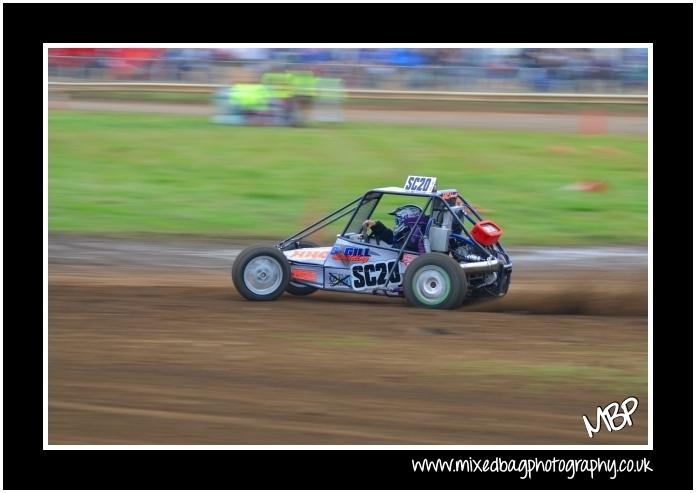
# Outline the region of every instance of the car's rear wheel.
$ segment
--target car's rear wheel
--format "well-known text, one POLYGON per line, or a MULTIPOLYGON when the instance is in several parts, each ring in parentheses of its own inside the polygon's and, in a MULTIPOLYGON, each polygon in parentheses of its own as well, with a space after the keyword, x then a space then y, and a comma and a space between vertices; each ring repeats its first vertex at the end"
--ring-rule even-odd
POLYGON ((276 248, 263 245, 250 247, 241 252, 235 261, 232 268, 232 277, 235 287, 240 294, 247 299, 255 301, 268 301, 276 299, 283 293, 288 285, 290 277, 290 268, 289 263, 281 251, 276 248))
POLYGON ((467 287, 466 277, 458 263, 449 256, 439 253, 429 253, 420 256, 411 262, 406 270, 404 278, 404 293, 408 303, 414 306, 433 309, 452 309, 461 305, 466 295, 467 287))
MULTIPOLYGON (((317 290, 318 288, 301 284, 293 281, 290 281, 286 289, 288 293, 298 296, 305 296, 311 294, 317 290)), ((293 244, 290 248, 286 248, 285 251, 298 249, 305 248, 312 248, 319 247, 319 245, 313 242, 309 241, 300 241, 293 244)))

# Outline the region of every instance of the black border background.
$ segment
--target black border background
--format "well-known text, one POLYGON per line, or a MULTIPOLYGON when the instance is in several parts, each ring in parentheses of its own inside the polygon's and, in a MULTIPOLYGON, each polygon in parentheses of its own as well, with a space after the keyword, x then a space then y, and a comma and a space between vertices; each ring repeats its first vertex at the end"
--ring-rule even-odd
POLYGON ((691 279, 691 253, 663 257, 665 241, 655 245, 654 260, 676 262, 678 269, 654 269, 654 451, 295 451, 42 451, 42 436, 42 246, 42 44, 46 42, 159 42, 220 43, 243 42, 431 42, 450 43, 615 42, 654 43, 654 173, 655 239, 664 231, 684 232, 690 205, 687 201, 692 165, 692 4, 403 4, 271 4, 3 4, 5 143, 4 151, 5 259, 4 390, 4 488, 12 489, 399 489, 603 488, 640 489, 692 489, 692 331, 690 324, 671 322, 678 317, 687 320, 678 307, 691 307, 691 290, 676 289, 682 276, 691 279), (516 474, 413 473, 410 459, 493 458, 649 458, 654 473, 620 475, 612 481, 603 473, 590 480, 588 474, 578 474, 575 480, 565 480, 565 474, 536 473, 531 480, 520 480, 516 474), (677 290, 687 294, 683 303, 675 299, 677 290))

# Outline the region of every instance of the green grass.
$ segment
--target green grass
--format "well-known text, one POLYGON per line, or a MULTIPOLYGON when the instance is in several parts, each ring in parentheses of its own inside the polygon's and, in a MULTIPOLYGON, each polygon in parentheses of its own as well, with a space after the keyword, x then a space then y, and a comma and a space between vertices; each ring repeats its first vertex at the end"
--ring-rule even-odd
POLYGON ((547 387, 582 386, 588 389, 604 390, 624 395, 647 394, 647 366, 643 365, 639 368, 625 369, 620 369, 598 365, 587 365, 568 362, 548 362, 530 363, 502 361, 486 361, 476 360, 470 361, 450 362, 440 367, 439 371, 445 374, 455 373, 474 378, 482 377, 522 382, 529 389, 542 390, 547 387))
POLYGON ((506 244, 581 244, 604 243, 641 244, 647 242, 647 140, 641 137, 470 130, 389 125, 343 125, 332 128, 264 128, 215 126, 200 117, 53 111, 49 114, 49 227, 51 231, 97 233, 180 233, 257 236, 281 238, 373 187, 402 184, 409 173, 437 176, 440 187, 457 187, 465 197, 504 227, 506 244), (583 180, 600 180, 608 184, 607 192, 593 193, 562 190, 563 186, 583 180))

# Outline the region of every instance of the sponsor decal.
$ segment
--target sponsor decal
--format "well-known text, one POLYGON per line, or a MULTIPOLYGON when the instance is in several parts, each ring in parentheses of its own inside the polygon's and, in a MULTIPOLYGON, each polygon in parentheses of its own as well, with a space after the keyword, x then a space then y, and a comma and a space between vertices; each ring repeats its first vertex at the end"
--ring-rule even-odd
POLYGON ((294 250, 287 253, 287 258, 292 259, 312 259, 325 260, 329 253, 325 250, 324 251, 318 250, 294 250))
POLYGON ((419 256, 407 253, 402 254, 402 263, 406 266, 407 266, 414 260, 419 256))
POLYGON ((362 263, 369 262, 371 255, 369 248, 353 247, 345 247, 342 251, 340 246, 334 246, 331 251, 331 258, 334 260, 338 260, 350 262, 362 263))
POLYGON ((313 282, 317 282, 317 274, 315 271, 311 270, 295 268, 291 268, 291 276, 293 279, 306 281, 313 282))
POLYGON ((351 288, 351 278, 350 274, 337 273, 329 272, 329 281, 330 287, 344 287, 351 288))
MULTIPOLYGON (((382 262, 361 264, 352 266, 351 270, 352 278, 352 284, 354 289, 364 289, 369 287, 384 286, 387 280, 387 276, 389 272, 395 265, 397 261, 391 261, 387 262, 382 262)), ((401 274, 396 267, 389 278, 389 283, 396 284, 401 283, 401 274)))

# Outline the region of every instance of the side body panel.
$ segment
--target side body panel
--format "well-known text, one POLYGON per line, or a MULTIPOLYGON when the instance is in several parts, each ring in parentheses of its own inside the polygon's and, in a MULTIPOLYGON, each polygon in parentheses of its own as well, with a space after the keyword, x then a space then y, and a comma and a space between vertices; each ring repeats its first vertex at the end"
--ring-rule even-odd
POLYGON ((365 243, 353 241, 339 237, 332 248, 325 262, 325 289, 366 293, 370 293, 374 289, 386 289, 392 291, 400 289, 405 266, 397 260, 397 251, 382 247, 374 243, 365 243), (395 264, 394 272, 389 277, 389 272, 395 264))
POLYGON ((332 247, 316 247, 291 250, 282 252, 290 262, 291 270, 291 280, 295 282, 319 288, 324 288, 324 270, 323 265, 332 247))

